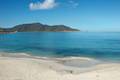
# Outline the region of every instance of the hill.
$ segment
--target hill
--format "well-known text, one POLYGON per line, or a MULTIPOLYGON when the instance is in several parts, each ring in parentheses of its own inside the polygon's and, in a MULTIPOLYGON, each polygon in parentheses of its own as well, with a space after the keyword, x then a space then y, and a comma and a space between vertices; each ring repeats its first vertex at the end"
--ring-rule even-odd
POLYGON ((22 32, 45 32, 43 31, 49 32, 53 32, 66 31, 80 31, 78 29, 74 29, 64 25, 53 25, 53 26, 41 24, 42 23, 31 23, 29 24, 23 24, 17 25, 11 28, 7 28, 9 29, 5 28, 6 29, 1 28, 0 27, 0 31, 4 31, 8 32, 6 31, 11 32, 15 32, 13 31, 22 32))

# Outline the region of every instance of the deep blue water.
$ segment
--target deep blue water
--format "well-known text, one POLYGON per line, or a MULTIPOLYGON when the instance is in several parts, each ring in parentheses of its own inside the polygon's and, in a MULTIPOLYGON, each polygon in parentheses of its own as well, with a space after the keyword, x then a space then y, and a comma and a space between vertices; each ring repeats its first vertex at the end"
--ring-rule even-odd
POLYGON ((120 60, 120 33, 100 32, 26 32, 24 33, 6 34, 0 34, 0 52, 15 53, 19 54, 22 53, 26 53, 32 55, 39 56, 62 57, 74 56, 81 57, 90 57, 100 59, 107 59, 120 60))

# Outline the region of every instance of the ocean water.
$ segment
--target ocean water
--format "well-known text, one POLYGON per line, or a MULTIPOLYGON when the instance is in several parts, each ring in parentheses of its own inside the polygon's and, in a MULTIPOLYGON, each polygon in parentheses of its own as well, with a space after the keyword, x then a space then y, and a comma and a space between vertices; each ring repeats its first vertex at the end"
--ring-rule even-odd
POLYGON ((17 54, 25 53, 31 55, 37 56, 52 57, 60 57, 58 58, 65 57, 88 57, 103 60, 120 61, 120 33, 100 32, 21 32, 23 33, 5 34, 0 34, 0 52, 4 52, 8 54, 10 53, 17 54))

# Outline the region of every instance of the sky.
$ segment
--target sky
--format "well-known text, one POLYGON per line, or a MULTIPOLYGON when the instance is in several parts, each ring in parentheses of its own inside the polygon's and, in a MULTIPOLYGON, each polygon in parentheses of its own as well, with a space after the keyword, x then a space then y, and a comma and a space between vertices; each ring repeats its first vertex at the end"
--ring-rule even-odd
POLYGON ((74 28, 80 29, 82 31, 107 31, 120 32, 120 0, 0 0, 0 27, 6 27, 4 28, 11 27, 12 27, 19 24, 30 23, 35 23, 37 22, 50 25, 59 25, 63 24, 71 27, 74 28))

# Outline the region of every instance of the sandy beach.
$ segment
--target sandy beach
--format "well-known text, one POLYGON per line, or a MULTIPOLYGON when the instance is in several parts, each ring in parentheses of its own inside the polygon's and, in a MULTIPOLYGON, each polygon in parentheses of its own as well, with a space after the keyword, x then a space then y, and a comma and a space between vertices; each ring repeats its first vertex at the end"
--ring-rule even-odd
POLYGON ((0 80, 120 80, 120 64, 118 63, 99 63, 99 61, 96 61, 94 59, 84 58, 65 58, 61 59, 57 58, 56 59, 40 58, 24 57, 9 57, 1 56, 0 59, 0 80), (87 64, 91 64, 91 61, 95 61, 95 64, 90 65, 87 67, 83 67, 87 64), (79 65, 76 64, 81 64, 79 65), (75 66, 76 65, 77 65, 77 67, 75 66), (80 65, 84 65, 82 66, 80 65))

